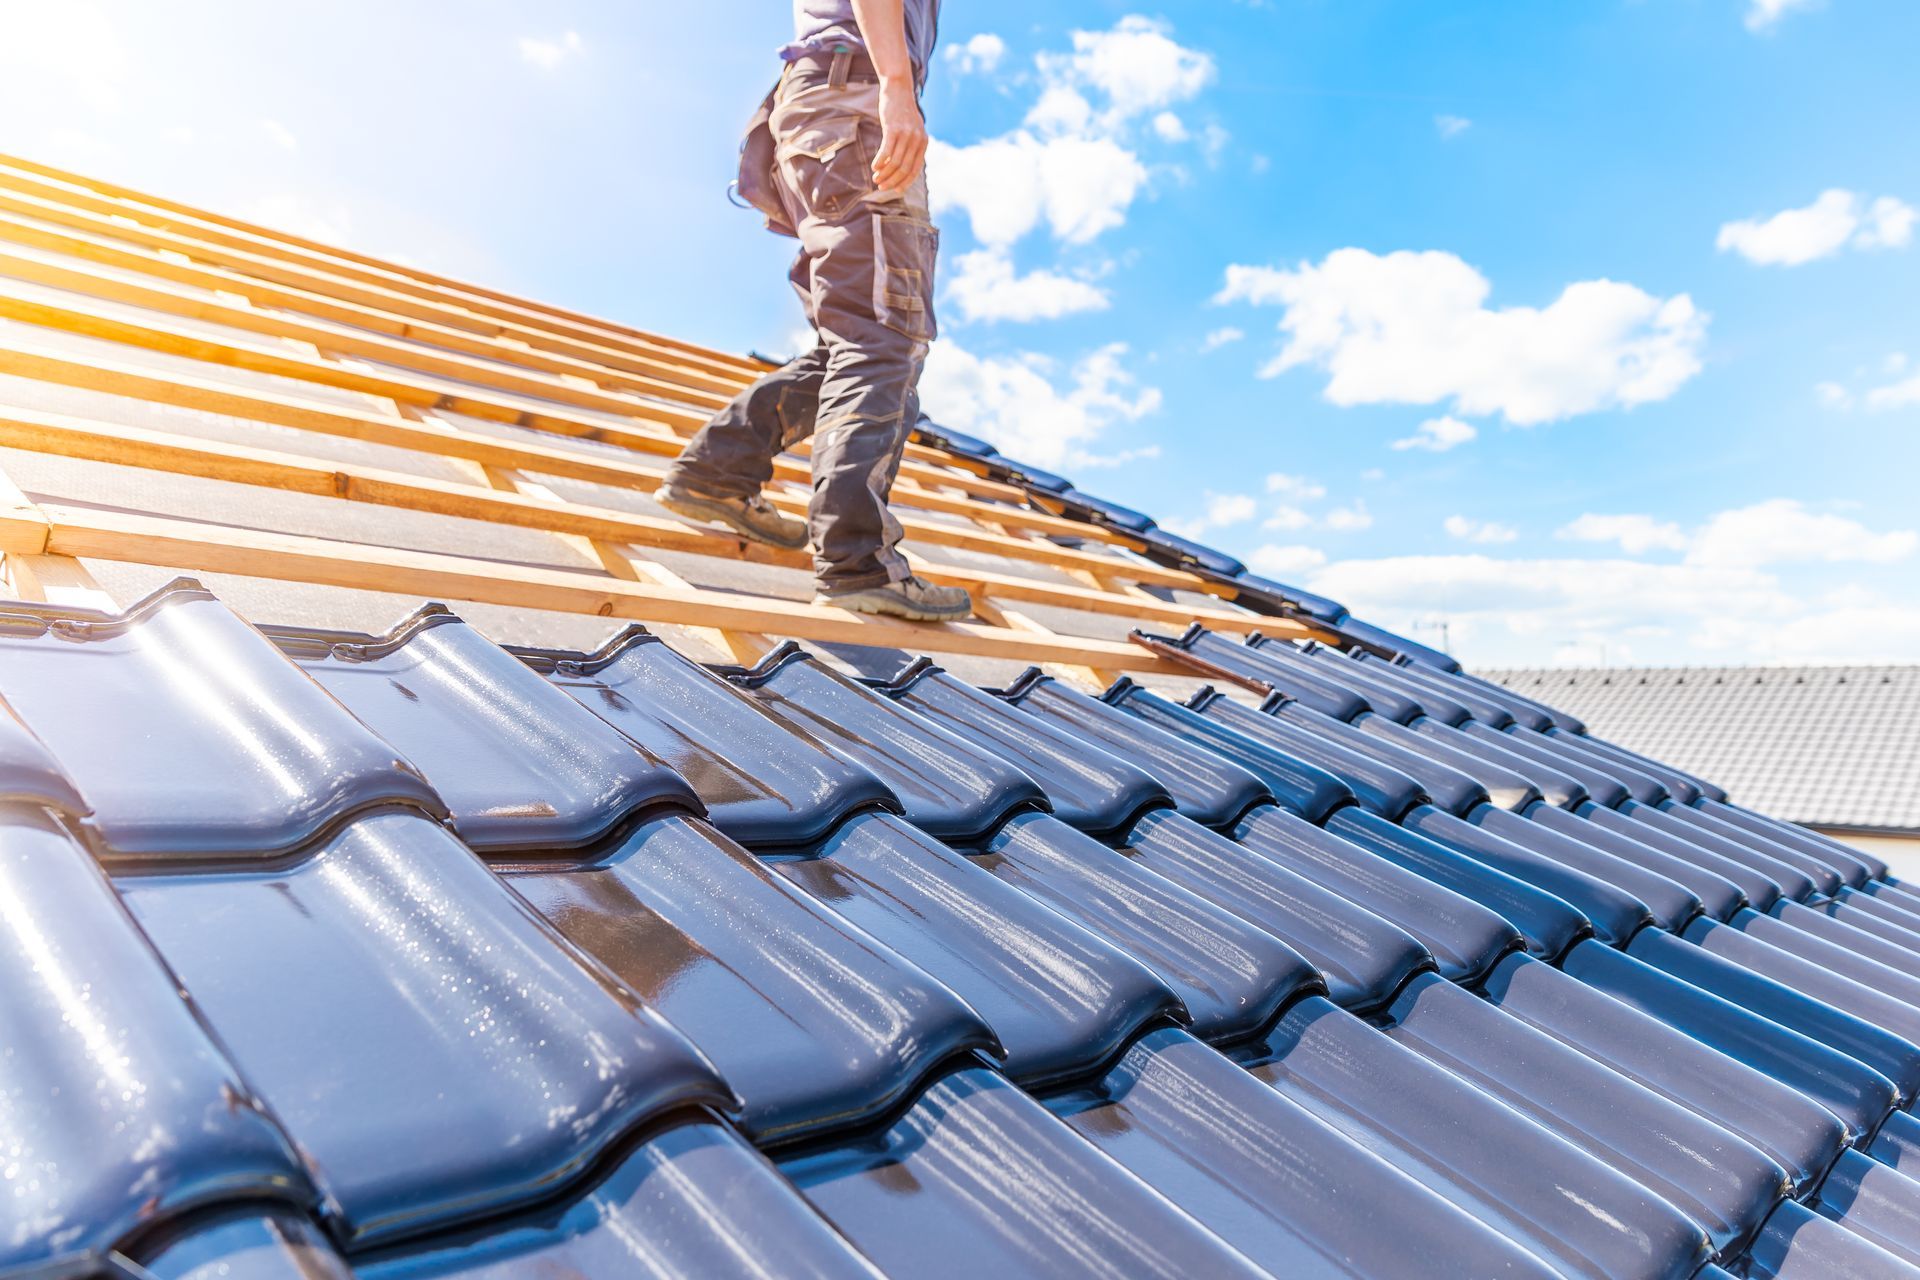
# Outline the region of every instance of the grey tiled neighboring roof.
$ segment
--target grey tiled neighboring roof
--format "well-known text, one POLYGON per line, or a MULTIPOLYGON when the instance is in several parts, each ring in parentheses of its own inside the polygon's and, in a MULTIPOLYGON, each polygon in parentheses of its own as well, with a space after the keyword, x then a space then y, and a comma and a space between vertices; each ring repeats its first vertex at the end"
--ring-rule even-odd
POLYGON ((1824 666, 1820 667, 1540 669, 1496 670, 1480 675, 1584 718, 1595 734, 1724 785, 1736 801, 1763 812, 1809 825, 1920 832, 1920 666, 1824 666))

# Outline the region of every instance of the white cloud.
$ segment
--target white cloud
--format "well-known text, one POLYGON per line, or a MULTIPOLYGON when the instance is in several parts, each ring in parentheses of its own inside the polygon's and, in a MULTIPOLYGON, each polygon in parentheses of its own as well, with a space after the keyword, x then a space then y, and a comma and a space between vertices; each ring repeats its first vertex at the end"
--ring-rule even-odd
MULTIPOLYGON (((933 417, 990 441, 1024 461, 1045 467, 1101 465, 1116 462, 1115 455, 1091 453, 1090 448, 1112 424, 1141 420, 1158 409, 1162 398, 1158 389, 1140 386, 1124 366, 1127 347, 1117 343, 1098 349, 1073 365, 1062 386, 1055 381, 1057 367, 1051 359, 1032 353, 1010 356, 978 356, 945 339, 933 344, 920 385, 923 402, 933 417)), ((1153 456, 1140 450, 1131 456, 1153 456)))
POLYGON ((1009 246, 1045 222, 1055 238, 1080 245, 1124 223, 1127 212, 1147 181, 1148 171, 1132 151, 1110 138, 1075 136, 1040 137, 1023 129, 970 146, 954 147, 935 139, 930 146, 928 162, 935 214, 958 208, 968 215, 975 238, 989 246, 1009 246))
POLYGON ((1236 327, 1226 326, 1209 332, 1205 337, 1201 346, 1202 353, 1210 352, 1230 344, 1243 340, 1246 336, 1244 331, 1236 327))
POLYGON ((569 30, 558 38, 552 39, 524 36, 518 39, 517 46, 523 60, 544 71, 552 71, 584 50, 584 43, 577 31, 569 30))
POLYGON ((1353 532, 1364 531, 1373 525, 1374 519, 1362 501, 1356 500, 1351 506, 1330 511, 1322 518, 1321 525, 1326 529, 1339 532, 1353 532))
POLYGON ((1580 516, 1557 531, 1555 536, 1564 540, 1617 543, 1628 555, 1640 555, 1652 550, 1685 550, 1689 544, 1689 538, 1677 523, 1659 521, 1646 514, 1589 514, 1580 516))
POLYGON ((1413 436, 1391 442, 1391 448, 1396 451, 1417 449, 1443 453, 1477 438, 1477 428, 1449 415, 1421 423, 1413 436))
POLYGON ((1757 33, 1771 28, 1782 18, 1791 12, 1811 9, 1817 6, 1822 0, 1750 0, 1744 21, 1747 30, 1757 33))
POLYGON ((1667 399, 1698 372, 1708 318, 1683 294, 1661 300, 1629 284, 1602 279, 1571 284, 1547 307, 1487 308, 1491 285, 1478 271, 1451 253, 1399 251, 1384 256, 1350 247, 1294 269, 1231 265, 1216 301, 1283 306, 1279 328, 1288 341, 1261 374, 1269 378, 1306 364, 1330 373, 1324 395, 1336 405, 1449 403, 1466 415, 1499 413, 1515 424, 1528 425, 1667 399))
POLYGON ((1124 17, 1109 31, 1074 31, 1072 54, 1042 54, 1036 61, 1042 75, 1050 84, 1094 89, 1107 97, 1106 123, 1110 128, 1144 113, 1160 110, 1196 96, 1215 76, 1212 58, 1174 42, 1170 24, 1135 15, 1124 17))
POLYGON ((994 33, 979 33, 963 42, 951 44, 946 48, 944 56, 948 64, 960 74, 989 73, 995 70, 1006 53, 1007 47, 1003 39, 994 33))
POLYGON ((1327 491, 1324 485, 1307 478, 1286 473, 1275 472, 1268 475, 1265 482, 1265 492, 1298 501, 1313 501, 1324 497, 1327 491))
POLYGON ((1904 560, 1920 545, 1920 534, 1910 530, 1875 532, 1856 521, 1840 516, 1809 511, 1800 501, 1775 499, 1716 514, 1692 539, 1687 554, 1688 563, 1711 566, 1760 566, 1801 562, 1851 562, 1884 564, 1904 560))
POLYGON ((956 209, 966 212, 975 238, 987 246, 1008 246, 1045 224, 1056 240, 1081 245, 1122 224, 1150 176, 1131 142, 1130 122, 1150 114, 1155 135, 1172 142, 1186 137, 1186 126, 1169 108, 1196 95, 1214 76, 1211 58, 1176 44, 1166 24, 1136 16, 1123 18, 1111 30, 1073 32, 1071 53, 1042 53, 1034 59, 1042 89, 1019 129, 963 147, 934 140, 928 158, 935 213, 956 209))
POLYGON ((1756 265, 1795 266, 1833 256, 1849 246, 1863 250, 1903 248, 1910 243, 1918 212, 1896 197, 1883 196, 1873 200, 1842 188, 1827 189, 1809 206, 1782 211, 1771 216, 1729 222, 1721 227, 1716 242, 1719 251, 1734 251, 1756 265))
POLYGON ((1328 560, 1323 552, 1311 546, 1266 544, 1257 548, 1246 557, 1246 562, 1255 573, 1276 578, 1286 578, 1312 572, 1324 566, 1328 560))
POLYGON ((1688 564, 1743 569, 1794 563, 1892 563, 1907 558, 1920 544, 1920 534, 1910 530, 1876 532, 1845 516, 1810 511, 1801 501, 1779 498, 1718 512, 1692 532, 1645 514, 1584 514, 1555 532, 1564 540, 1614 543, 1631 556, 1657 550, 1684 552, 1688 564))
POLYGON ((278 120, 264 117, 259 123, 262 132, 277 146, 289 152, 297 151, 299 147, 298 139, 288 127, 278 120))
POLYGON ((1434 123, 1437 131, 1442 140, 1453 140, 1471 128, 1472 123, 1470 119, 1455 115, 1442 114, 1435 117, 1434 123))
POLYGON ((988 248, 959 256, 947 293, 967 321, 1030 321, 1052 319, 1075 313, 1106 309, 1110 302, 1105 291, 1082 280, 1048 270, 1039 270, 1016 276, 1012 262, 1004 250, 988 248))
POLYGON ((1871 390, 1866 395, 1867 406, 1874 410, 1888 410, 1920 405, 1920 375, 1915 375, 1904 380, 1871 390))
POLYGON ((1184 123, 1177 114, 1170 111, 1162 111, 1153 118, 1152 124, 1155 134, 1163 140, 1172 143, 1186 142, 1190 135, 1184 123))
POLYGON ((1518 532, 1512 527, 1495 522, 1475 520, 1461 515, 1447 517, 1443 524, 1443 529, 1450 537, 1478 544, 1503 544, 1518 540, 1518 532))
POLYGON ((1920 644, 1920 607, 1853 586, 1813 593, 1788 590, 1776 575, 1763 569, 1687 563, 1649 564, 1631 560, 1501 559, 1477 553, 1334 562, 1301 585, 1346 603, 1358 615, 1394 630, 1411 631, 1421 622, 1444 617, 1450 628, 1452 650, 1474 665, 1534 664, 1548 651, 1564 660, 1591 664, 1603 649, 1609 661, 1740 663, 1796 661, 1909 661, 1920 644))
POLYGON ((1201 515, 1193 518, 1164 521, 1164 526, 1181 537, 1197 538, 1213 530, 1229 527, 1249 521, 1258 513, 1259 505, 1253 496, 1242 494, 1222 494, 1207 492, 1204 496, 1204 509, 1201 515))

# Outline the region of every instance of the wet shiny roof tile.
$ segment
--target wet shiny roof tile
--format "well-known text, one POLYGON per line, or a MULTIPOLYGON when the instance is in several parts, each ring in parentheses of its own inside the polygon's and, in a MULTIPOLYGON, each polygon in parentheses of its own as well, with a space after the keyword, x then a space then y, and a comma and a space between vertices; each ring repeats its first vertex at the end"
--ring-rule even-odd
POLYGON ((486 852, 576 848, 590 843, 639 813, 666 808, 700 812, 701 804, 689 786, 666 763, 616 730, 440 606, 428 606, 382 637, 272 627, 265 629, 281 650, 422 771, 451 811, 454 828, 467 843, 486 852))
POLYGON ((957 733, 983 742, 1040 783, 1060 820, 1097 835, 1124 830, 1143 810, 1174 803, 1163 785, 1144 769, 1089 744, 1084 739, 963 682, 924 659, 907 668, 881 691, 957 733))
POLYGON ((181 581, 116 617, 46 606, 9 605, 0 614, 0 696, 49 751, 92 809, 90 826, 114 855, 256 857, 289 852, 348 814, 395 802, 439 815, 445 806, 417 770, 276 651, 272 644, 196 584, 181 581))
POLYGON ((694 789, 719 829, 750 847, 798 849, 813 844, 853 813, 872 806, 899 813, 902 803, 878 776, 774 715, 759 699, 682 657, 645 630, 634 627, 593 653, 508 647, 511 651, 609 724, 665 762, 694 789))
POLYGON ((798 646, 786 645, 751 670, 730 673, 731 680, 755 692, 781 722, 820 741, 879 776, 900 799, 910 822, 940 839, 965 842, 986 837, 1012 812, 1047 805, 1045 793, 1033 778, 966 735, 816 661, 798 646))

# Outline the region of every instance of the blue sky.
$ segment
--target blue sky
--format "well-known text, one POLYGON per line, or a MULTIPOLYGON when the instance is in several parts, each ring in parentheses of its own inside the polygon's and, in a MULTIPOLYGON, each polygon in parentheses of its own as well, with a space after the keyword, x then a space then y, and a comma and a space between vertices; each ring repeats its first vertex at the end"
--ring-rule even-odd
MULTIPOLYGON (((1565 0, 1559 3, 1276 0, 1171 4, 946 2, 944 49, 927 97, 943 253, 942 334, 925 386, 931 413, 1374 617, 1486 664, 1920 661, 1920 288, 1919 7, 1906 0, 1565 0)), ((0 147, 732 349, 792 350, 799 316, 782 278, 789 248, 722 200, 741 123, 775 73, 786 3, 336 3, 318 11, 232 0, 165 6, 109 0, 0 1, 10 38, 0 50, 0 147)))

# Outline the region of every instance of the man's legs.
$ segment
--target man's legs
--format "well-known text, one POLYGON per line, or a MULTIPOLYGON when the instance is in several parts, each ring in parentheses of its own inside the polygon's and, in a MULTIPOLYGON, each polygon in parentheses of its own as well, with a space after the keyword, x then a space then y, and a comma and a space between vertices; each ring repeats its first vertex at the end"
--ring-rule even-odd
POLYGON ((916 581, 896 547, 903 531, 887 505, 917 410, 917 381, 934 333, 932 294, 938 236, 930 221, 924 178, 903 193, 877 193, 868 167, 879 141, 876 85, 790 76, 782 82, 771 124, 778 147, 780 187, 803 247, 792 278, 820 340, 808 356, 758 381, 705 426, 670 472, 670 487, 732 503, 751 502, 772 474, 772 457, 810 432, 814 437, 810 528, 822 596, 914 617, 963 616, 970 606, 965 594, 916 581))
POLYGON ((759 378, 717 413, 693 438, 668 470, 669 485, 714 497, 745 498, 758 494, 773 475, 773 460, 781 451, 812 434, 826 362, 826 351, 820 346, 759 378))

